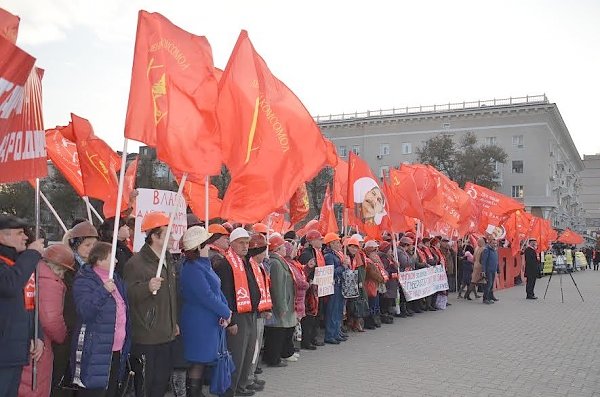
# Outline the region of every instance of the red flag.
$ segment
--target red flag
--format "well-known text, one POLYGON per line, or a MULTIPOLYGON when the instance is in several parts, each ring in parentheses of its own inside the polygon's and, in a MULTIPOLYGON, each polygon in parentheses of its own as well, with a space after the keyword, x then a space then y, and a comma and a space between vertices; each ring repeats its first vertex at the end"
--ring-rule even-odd
POLYGON ((582 236, 568 228, 563 231, 563 232, 558 239, 558 241, 563 243, 572 245, 583 244, 585 240, 582 236))
MULTIPOLYGON (((123 211, 129 207, 129 197, 135 188, 135 184, 139 160, 139 156, 130 163, 125 172, 121 207, 121 211, 123 211)), ((103 213, 106 218, 114 217, 116 213, 117 198, 118 190, 111 193, 110 197, 103 203, 103 213)))
POLYGON ((285 220, 285 212, 279 211, 275 211, 268 215, 262 222, 264 224, 274 231, 278 233, 283 234, 289 230, 290 230, 292 226, 290 222, 285 220))
POLYGON ((318 229, 323 236, 327 233, 332 232, 338 233, 339 231, 338 225, 334 210, 334 204, 329 185, 328 184, 326 191, 321 210, 319 220, 319 225, 318 229))
POLYGON ((215 109, 217 100, 217 86, 211 48, 205 37, 196 36, 185 31, 172 24, 168 19, 157 13, 149 13, 142 10, 139 15, 129 100, 125 128, 125 137, 139 141, 156 148, 158 158, 168 164, 173 170, 201 175, 216 175, 220 173, 222 160, 215 109))
POLYGON ((476 211, 474 215, 478 220, 479 232, 491 234, 497 237, 505 234, 501 226, 502 223, 510 213, 519 210, 524 210, 523 204, 502 194, 472 183, 467 182, 465 186, 466 193, 474 200, 476 211))
POLYGON ((394 232, 403 231, 401 232, 415 231, 415 219, 405 215, 403 206, 396 195, 398 190, 391 187, 395 182, 392 174, 390 171, 390 183, 384 181, 383 186, 384 195, 388 200, 389 217, 391 222, 391 227, 394 232))
MULTIPOLYGON (((200 219, 204 220, 205 216, 205 209, 206 195, 205 188, 206 186, 205 181, 187 180, 183 189, 184 198, 194 214, 200 219)), ((213 219, 218 217, 221 210, 222 200, 218 198, 219 193, 218 188, 211 183, 209 186, 209 219, 213 219)))
POLYGON ((356 155, 350 151, 349 160, 347 200, 346 205, 348 208, 352 209, 354 217, 365 233, 374 238, 380 238, 383 230, 389 229, 389 218, 386 198, 376 179, 368 165, 356 155))
POLYGON ((13 44, 15 44, 17 39, 20 17, 16 16, 1 8, 0 9, 0 37, 4 38, 13 44))
POLYGON ((416 184, 412 172, 404 166, 399 169, 390 169, 390 182, 388 185, 388 191, 386 195, 388 199, 390 210, 396 213, 423 220, 425 217, 422 205, 422 201, 417 190, 416 184))
POLYGON ((346 201, 346 197, 348 188, 348 163, 342 159, 338 158, 338 162, 334 169, 334 184, 333 182, 334 198, 333 196, 334 203, 343 203, 346 201))
POLYGON ((85 195, 89 197, 105 201, 109 200, 111 196, 115 196, 118 189, 118 182, 116 173, 120 168, 120 162, 121 158, 101 139, 95 136, 91 125, 88 120, 75 115, 71 113, 72 125, 72 129, 76 138, 76 142, 85 195))
POLYGON ((556 240, 558 236, 557 236, 556 232, 552 227, 549 220, 533 216, 532 215, 533 220, 531 229, 529 233, 529 237, 537 239, 538 245, 538 251, 545 251, 549 249, 552 242, 556 240))
POLYGON ((219 100, 217 109, 221 131, 221 138, 224 160, 232 175, 232 179, 224 197, 221 217, 242 222, 253 222, 261 220, 269 213, 283 206, 290 198, 301 183, 311 179, 326 165, 333 165, 328 146, 318 127, 309 113, 294 93, 273 75, 262 58, 258 55, 249 39, 246 31, 242 31, 235 46, 219 84, 219 100))
POLYGON ((47 164, 45 144, 45 136, 42 117, 42 103, 41 82, 43 71, 34 67, 35 59, 4 38, 0 36, 0 183, 23 181, 47 175, 47 164))
POLYGON ((512 254, 515 255, 520 251, 522 241, 526 239, 529 236, 533 220, 531 215, 523 210, 516 210, 508 215, 508 218, 503 222, 502 226, 504 227, 506 234, 505 238, 510 242, 512 254))
POLYGON ((302 183, 298 188, 291 198, 290 201, 289 211, 290 215, 290 223, 293 225, 301 221, 309 214, 310 208, 308 193, 305 183, 302 183))
POLYGON ((78 155, 76 144, 63 136, 57 126, 57 129, 51 129, 46 131, 46 147, 48 156, 56 167, 74 189, 79 196, 85 195, 78 155))

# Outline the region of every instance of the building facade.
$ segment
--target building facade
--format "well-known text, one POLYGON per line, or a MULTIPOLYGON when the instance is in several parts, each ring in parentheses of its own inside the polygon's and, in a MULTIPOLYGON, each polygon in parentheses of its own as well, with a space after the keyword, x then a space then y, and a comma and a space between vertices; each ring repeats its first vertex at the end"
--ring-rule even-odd
POLYGON ((581 173, 581 189, 580 196, 582 207, 585 212, 585 230, 588 235, 596 238, 600 237, 600 153, 593 155, 584 155, 583 161, 584 165, 584 169, 581 173))
POLYGON ((527 210, 536 215, 551 220, 554 227, 559 229, 569 227, 582 231, 584 224, 581 215, 579 192, 581 186, 580 175, 584 165, 555 103, 550 103, 545 95, 498 99, 429 106, 409 107, 349 114, 321 116, 314 117, 323 132, 336 146, 340 157, 347 158, 349 151, 355 152, 368 162, 373 170, 383 176, 393 167, 417 161, 417 149, 429 139, 440 134, 451 134, 457 143, 466 132, 473 132, 481 144, 496 144, 506 151, 508 158, 506 164, 496 164, 500 192, 523 202, 527 210))

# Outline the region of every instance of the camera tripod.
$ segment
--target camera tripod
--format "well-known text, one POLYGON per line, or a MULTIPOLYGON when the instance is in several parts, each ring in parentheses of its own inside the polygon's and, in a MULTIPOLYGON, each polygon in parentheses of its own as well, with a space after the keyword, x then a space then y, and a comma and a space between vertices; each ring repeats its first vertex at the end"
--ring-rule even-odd
MULTIPOLYGON (((584 303, 584 299, 572 275, 572 272, 567 272, 569 275, 582 300, 584 303)), ((559 275, 560 284, 561 296, 561 302, 564 303, 564 298, 562 282, 562 273, 561 273, 557 271, 559 275)), ((548 289, 550 283, 552 279, 553 271, 550 275, 546 288, 544 295, 545 300, 546 296, 548 289)))

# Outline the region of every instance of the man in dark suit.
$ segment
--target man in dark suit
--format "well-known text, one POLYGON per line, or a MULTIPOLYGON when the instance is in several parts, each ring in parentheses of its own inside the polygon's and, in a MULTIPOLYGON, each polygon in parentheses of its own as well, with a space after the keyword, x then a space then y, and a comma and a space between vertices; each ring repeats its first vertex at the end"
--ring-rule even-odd
POLYGON ((534 239, 530 239, 526 248, 524 252, 525 258, 525 276, 527 280, 526 283, 526 299, 537 299, 534 293, 534 291, 536 280, 539 274, 539 261, 537 253, 537 241, 534 239))

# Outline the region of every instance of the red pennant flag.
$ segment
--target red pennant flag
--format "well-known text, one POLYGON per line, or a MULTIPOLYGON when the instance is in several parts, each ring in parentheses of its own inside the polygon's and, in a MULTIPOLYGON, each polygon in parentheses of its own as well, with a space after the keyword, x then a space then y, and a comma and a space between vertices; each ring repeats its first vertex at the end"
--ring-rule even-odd
POLYGON ((318 229, 322 235, 331 232, 338 233, 339 231, 338 223, 335 215, 333 199, 331 193, 329 185, 328 184, 326 191, 321 210, 319 220, 319 225, 318 229))
POLYGON ((79 196, 85 195, 82 177, 76 144, 63 136, 58 126, 57 129, 51 129, 46 131, 46 147, 48 156, 56 167, 74 189, 79 196))
POLYGON ((342 159, 338 158, 338 162, 334 169, 334 184, 333 182, 334 198, 333 196, 334 203, 343 203, 346 201, 346 197, 348 188, 348 163, 342 159))
POLYGON ((174 25, 160 14, 140 11, 139 15, 129 100, 125 128, 125 137, 139 141, 156 148, 158 158, 168 164, 175 171, 203 175, 216 175, 220 173, 222 161, 218 128, 215 111, 217 100, 217 82, 211 48, 206 38, 191 34, 174 25))
POLYGON ((558 239, 558 241, 563 243, 572 245, 583 244, 585 241, 583 237, 577 233, 568 228, 563 231, 563 232, 558 239))
POLYGON ((556 240, 558 236, 548 220, 538 217, 532 216, 533 220, 531 229, 529 233, 529 237, 534 238, 538 241, 538 251, 545 251, 549 249, 552 242, 556 240))
MULTIPOLYGON (((131 194, 135 188, 135 184, 139 160, 139 156, 130 163, 125 172, 124 177, 124 182, 121 206, 121 212, 129 207, 129 199, 131 194)), ((115 217, 116 213, 117 198, 118 191, 111 192, 110 197, 103 203, 103 213, 105 218, 115 217)))
POLYGON ((279 211, 275 211, 268 215, 262 222, 262 223, 266 225, 275 232, 282 234, 286 232, 291 229, 291 223, 285 220, 285 212, 279 211))
MULTIPOLYGON (((415 219, 405 215, 403 203, 399 202, 398 198, 396 195, 399 189, 390 187, 395 183, 391 171, 390 173, 390 182, 384 181, 383 185, 383 189, 385 196, 388 200, 388 205, 389 215, 391 222, 391 227, 394 232, 400 232, 415 231, 415 219)), ((407 189, 407 193, 411 193, 407 189)))
POLYGON ((15 44, 17 39, 20 19, 18 16, 16 16, 1 8, 0 9, 0 37, 2 37, 9 41, 10 43, 15 44))
POLYGON ((465 186, 465 191, 473 199, 475 210, 472 216, 476 217, 480 233, 486 233, 491 234, 497 237, 505 233, 501 226, 503 222, 510 213, 519 210, 524 210, 523 204, 499 193, 475 184, 467 182, 465 186))
POLYGON ((45 136, 42 117, 42 103, 41 82, 43 71, 34 67, 35 59, 1 36, 0 39, 0 183, 7 183, 27 180, 47 176, 47 164, 45 144, 45 136))
POLYGON ((118 189, 118 182, 116 173, 120 168, 120 162, 121 158, 101 139, 95 136, 91 125, 88 120, 75 115, 71 114, 72 123, 71 127, 76 138, 76 142, 85 195, 89 197, 105 201, 109 200, 111 196, 115 196, 118 189))
POLYGON ((387 203, 386 198, 375 177, 368 165, 354 153, 350 151, 349 162, 347 199, 346 206, 352 210, 355 219, 361 229, 372 238, 381 238, 381 231, 390 229, 387 203))
POLYGON ((531 215, 523 210, 516 210, 508 215, 508 218, 504 221, 502 225, 504 228, 506 233, 505 238, 511 243, 511 251, 513 255, 517 255, 521 248, 521 243, 529 236, 533 220, 531 215))
MULTIPOLYGON (((205 188, 206 186, 205 181, 187 180, 184 185, 183 192, 184 197, 188 205, 192 211, 199 219, 204 220, 205 216, 205 209, 206 195, 205 188)), ((209 219, 213 219, 219 217, 222 204, 222 200, 218 198, 219 193, 218 188, 211 183, 209 186, 209 219)))
POLYGON ((412 173, 408 168, 403 166, 399 169, 390 169, 390 183, 387 184, 388 190, 385 196, 388 198, 390 211, 410 217, 423 220, 425 216, 423 211, 422 202, 417 190, 416 183, 412 173))
POLYGON ((290 201, 289 211, 290 215, 290 223, 294 225, 301 221, 309 214, 310 208, 308 193, 305 183, 302 183, 298 188, 291 198, 290 201))
POLYGON ((273 75, 262 58, 258 55, 249 39, 246 31, 242 31, 235 46, 219 84, 218 112, 224 161, 233 176, 224 198, 221 217, 242 222, 253 222, 261 220, 268 214, 287 203, 300 184, 311 179, 326 165, 334 166, 327 144, 319 128, 307 110, 293 92, 273 75))

